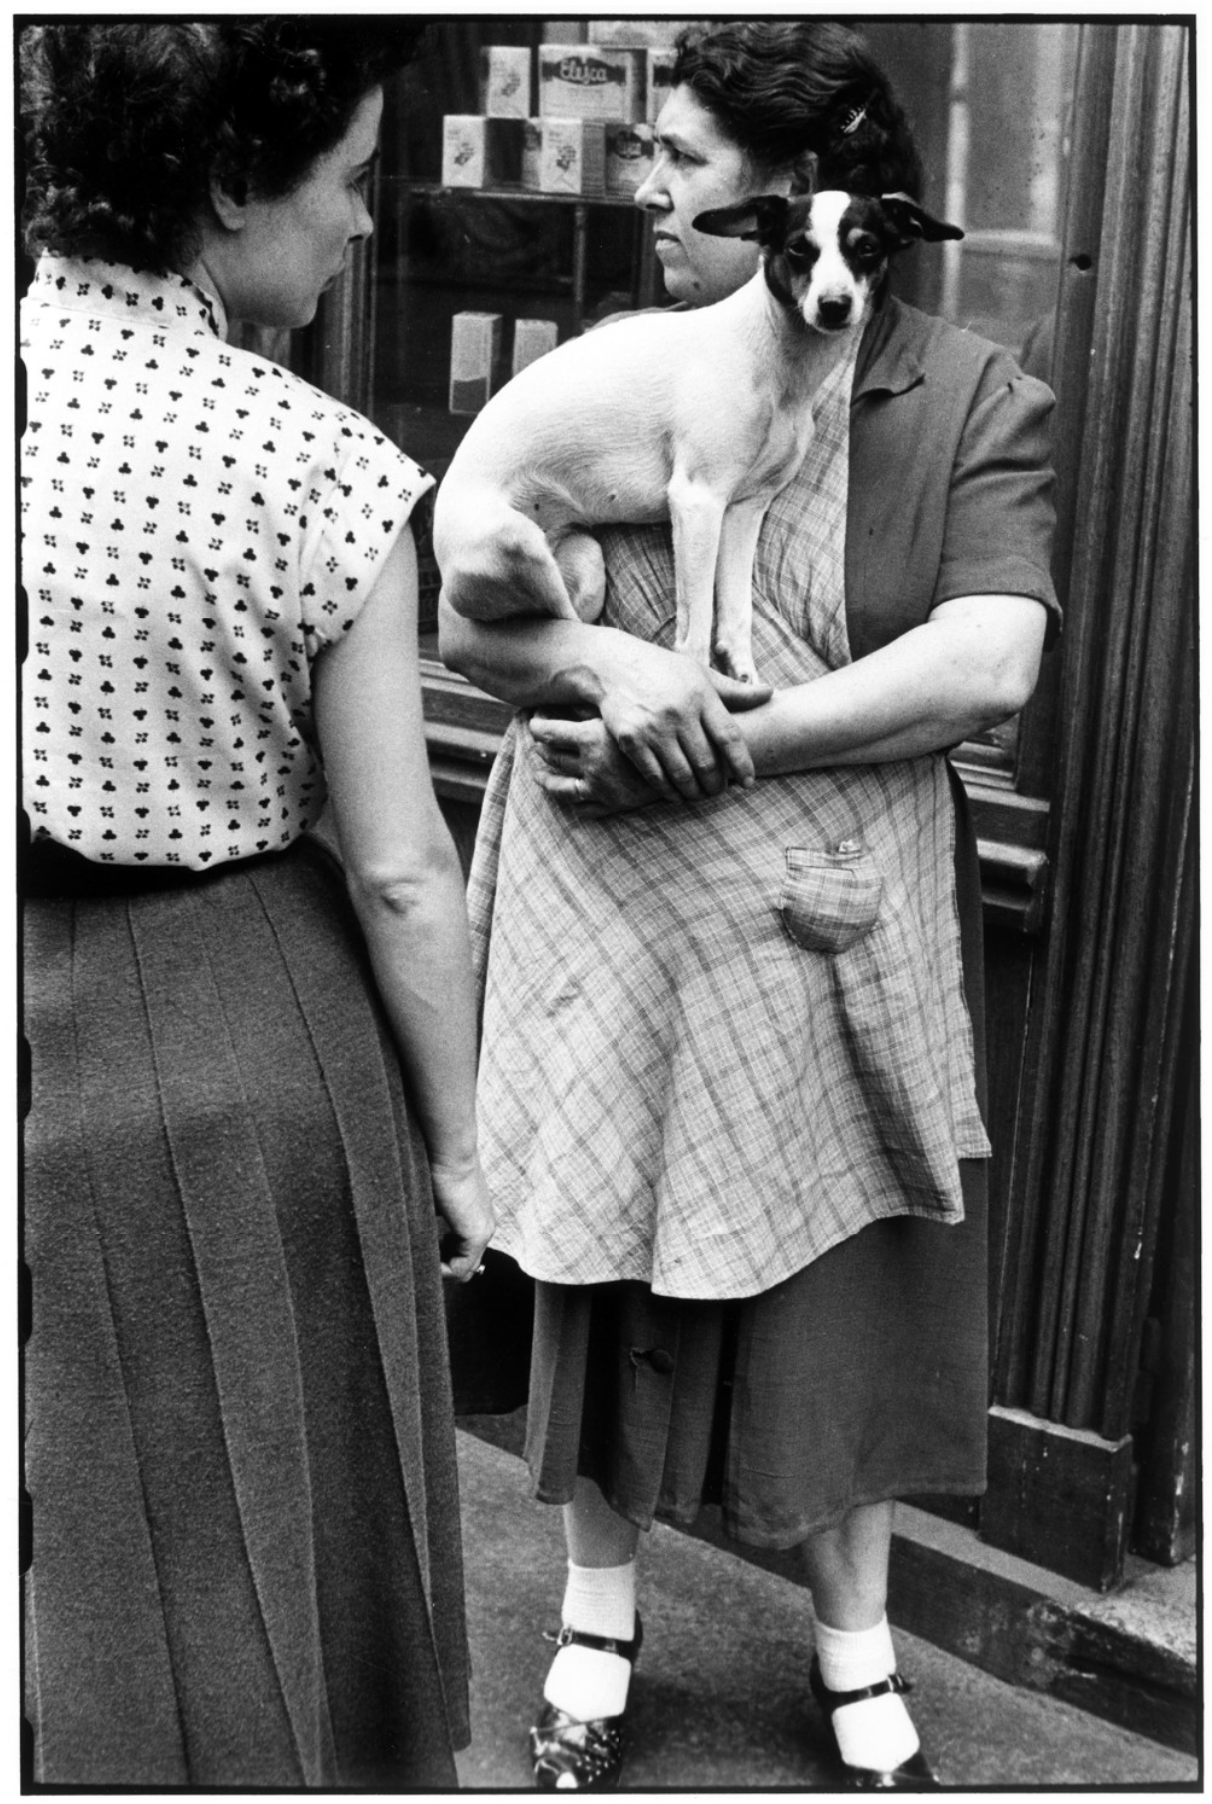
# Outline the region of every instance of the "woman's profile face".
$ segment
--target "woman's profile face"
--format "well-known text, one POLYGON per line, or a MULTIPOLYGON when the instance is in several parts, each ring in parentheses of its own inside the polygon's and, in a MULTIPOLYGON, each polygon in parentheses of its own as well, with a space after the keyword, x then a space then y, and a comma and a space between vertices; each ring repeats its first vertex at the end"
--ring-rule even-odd
POLYGON ((377 148, 384 94, 378 87, 363 97, 341 142, 317 159, 299 187, 280 198, 248 198, 237 256, 226 271, 228 292, 221 295, 231 316, 278 328, 294 328, 311 322, 322 293, 334 284, 345 266, 350 245, 369 236, 374 225, 366 204, 366 184, 377 148))
POLYGON ((673 88, 656 121, 657 157, 653 171, 636 193, 637 204, 654 213, 655 252, 663 268, 667 292, 677 300, 700 306, 723 299, 750 278, 759 266, 757 246, 743 240, 710 236, 694 231, 692 220, 707 209, 736 203, 758 192, 789 192, 790 174, 782 181, 757 180, 747 154, 731 139, 689 86, 683 84, 673 88))

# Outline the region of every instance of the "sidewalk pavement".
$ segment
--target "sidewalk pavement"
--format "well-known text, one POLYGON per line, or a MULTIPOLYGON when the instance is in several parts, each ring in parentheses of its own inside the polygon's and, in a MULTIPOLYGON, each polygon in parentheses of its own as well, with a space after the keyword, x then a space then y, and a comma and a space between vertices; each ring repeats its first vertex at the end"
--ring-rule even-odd
MULTIPOLYGON (((639 1589, 646 1634, 627 1713, 631 1748, 621 1784, 625 1790, 834 1790, 826 1731, 808 1693, 809 1646, 807 1593, 787 1580, 659 1523, 641 1542, 639 1589)), ((565 1563, 560 1510, 530 1501, 525 1468, 517 1457, 460 1429, 458 1436, 472 1662, 472 1744, 458 1759, 462 1787, 489 1792, 532 1789, 525 1733, 538 1703, 551 1652, 540 1630, 558 1626, 565 1563)), ((931 1762, 947 1786, 969 1788, 1196 1787, 1200 1773, 1196 1760, 1053 1699, 1008 1685, 915 1637, 900 1632, 896 1637, 900 1668, 917 1686, 911 1707, 931 1762)))

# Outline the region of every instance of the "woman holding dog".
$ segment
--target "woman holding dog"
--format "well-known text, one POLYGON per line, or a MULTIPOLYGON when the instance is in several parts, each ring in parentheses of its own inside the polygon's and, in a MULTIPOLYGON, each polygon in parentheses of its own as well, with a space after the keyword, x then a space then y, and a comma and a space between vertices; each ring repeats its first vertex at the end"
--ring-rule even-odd
POLYGON ((428 781, 416 657, 417 573, 409 517, 431 480, 366 421, 275 364, 226 341, 229 319, 280 329, 305 325, 371 223, 365 200, 388 72, 414 36, 285 16, 204 23, 71 23, 26 30, 21 47, 29 141, 28 242, 42 253, 22 317, 28 412, 21 464, 30 649, 26 665, 25 1021, 33 1069, 23 1197, 32 1327, 25 1354, 26 1452, 32 1526, 26 1642, 30 1777, 45 1786, 436 1789, 457 1783, 452 1751, 469 1733, 456 1465, 440 1275, 472 1277, 494 1224, 476 1146, 474 998, 460 867, 428 781), (328 790, 346 871, 309 835, 328 790))
MULTIPOLYGON (((534 715, 502 755, 486 803, 470 899, 486 967, 480 1103, 503 1246, 538 1280, 527 1453, 538 1498, 563 1505, 569 1560, 561 1635, 531 1739, 538 1785, 569 1790, 613 1782, 620 1769, 628 1685, 641 1634, 634 1579, 638 1535, 655 1517, 689 1523, 705 1498, 720 1498, 726 1531, 758 1547, 802 1546, 815 1614, 810 1686, 830 1728, 841 1783, 857 1789, 913 1789, 936 1784, 905 1705, 885 1611, 895 1498, 983 1490, 987 1351, 980 890, 972 831, 945 750, 1023 707, 1057 608, 1048 570, 1052 516, 1046 428, 1052 397, 1003 351, 883 296, 852 355, 819 393, 808 461, 765 518, 755 572, 755 656, 768 688, 749 692, 674 655, 668 530, 630 527, 601 533, 611 585, 601 625, 529 618, 480 626, 444 613, 444 653, 477 682, 534 715)), ((756 195, 816 187, 920 195, 921 172, 906 122, 859 37, 838 25, 750 20, 685 35, 658 130, 659 162, 642 190, 669 292, 680 305, 710 305, 755 274, 755 246, 695 230, 696 217, 756 195)))

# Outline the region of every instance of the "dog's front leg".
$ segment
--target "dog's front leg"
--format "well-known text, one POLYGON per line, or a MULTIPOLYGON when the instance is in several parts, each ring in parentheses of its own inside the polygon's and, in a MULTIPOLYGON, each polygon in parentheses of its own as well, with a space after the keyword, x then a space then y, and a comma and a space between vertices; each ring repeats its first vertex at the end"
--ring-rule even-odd
POLYGON ((733 503, 725 513, 722 525, 716 581, 716 602, 714 651, 719 670, 739 680, 754 683, 758 680, 752 652, 752 586, 754 561, 761 525, 770 502, 767 495, 733 503))
POLYGON ((676 471, 667 490, 674 550, 677 615, 675 649, 687 653, 705 666, 710 666, 715 575, 724 511, 724 501, 704 482, 676 471))

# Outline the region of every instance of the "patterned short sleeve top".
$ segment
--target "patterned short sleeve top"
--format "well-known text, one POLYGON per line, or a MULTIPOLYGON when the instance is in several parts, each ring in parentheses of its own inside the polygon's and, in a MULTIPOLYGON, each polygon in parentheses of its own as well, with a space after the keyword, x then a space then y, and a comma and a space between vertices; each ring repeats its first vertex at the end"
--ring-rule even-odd
POLYGON ((221 305, 181 276, 146 274, 99 261, 43 256, 21 315, 28 412, 21 453, 22 571, 28 605, 29 647, 24 676, 25 794, 33 830, 101 862, 179 864, 197 868, 286 846, 319 816, 326 793, 312 727, 311 662, 355 621, 397 536, 432 479, 363 418, 276 364, 224 343, 221 305))

